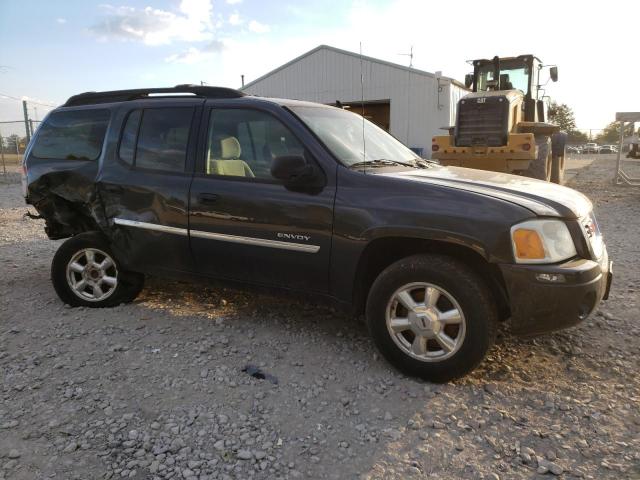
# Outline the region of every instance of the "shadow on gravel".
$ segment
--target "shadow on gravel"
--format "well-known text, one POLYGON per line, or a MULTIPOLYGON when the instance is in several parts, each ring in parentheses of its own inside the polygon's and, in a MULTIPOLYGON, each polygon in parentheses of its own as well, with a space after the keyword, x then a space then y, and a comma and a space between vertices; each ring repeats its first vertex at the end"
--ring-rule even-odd
MULTIPOLYGON (((220 323, 221 319, 239 329, 250 329, 256 326, 256 321, 267 322, 275 336, 287 335, 304 336, 312 329, 323 337, 322 341, 331 344, 349 338, 359 339, 360 346, 364 337, 371 365, 375 366, 378 357, 375 347, 369 340, 366 326, 361 318, 357 319, 314 300, 283 292, 268 292, 250 287, 246 289, 229 287, 213 283, 205 285, 152 278, 148 280, 147 285, 136 303, 151 311, 158 310, 165 311, 176 317, 196 317, 220 323)), ((570 373, 571 362, 581 357, 581 349, 575 345, 577 328, 533 338, 525 339, 512 335, 508 321, 500 325, 496 343, 483 363, 471 375, 452 383, 463 384, 469 381, 504 381, 518 379, 529 383, 536 378, 540 368, 544 368, 547 373, 552 371, 559 383, 570 373)), ((419 383, 424 383, 421 379, 414 380, 419 383)))

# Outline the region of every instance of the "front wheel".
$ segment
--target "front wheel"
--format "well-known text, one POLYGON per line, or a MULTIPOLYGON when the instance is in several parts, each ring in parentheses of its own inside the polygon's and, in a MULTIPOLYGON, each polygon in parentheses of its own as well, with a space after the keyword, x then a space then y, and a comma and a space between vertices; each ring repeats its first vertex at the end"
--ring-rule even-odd
POLYGON ((141 291, 144 281, 144 276, 137 273, 124 271, 113 254, 106 239, 99 232, 87 232, 75 236, 65 241, 60 247, 54 256, 51 268, 51 278, 55 290, 62 301, 72 306, 101 307, 109 307, 132 301, 141 291))
POLYGON ((552 163, 551 182, 561 185, 564 183, 565 163, 565 154, 559 156, 554 156, 552 159, 552 163))
POLYGON ((484 358, 495 339, 497 324, 497 310, 491 294, 485 283, 472 269, 452 258, 438 255, 416 255, 401 260, 391 265, 381 273, 372 286, 368 296, 366 314, 369 330, 375 343, 385 358, 398 369, 410 375, 436 382, 445 382, 462 376, 474 369, 484 358))
POLYGON ((552 144, 552 161, 551 182, 562 185, 564 183, 565 161, 567 154, 566 142, 567 138, 567 134, 564 132, 558 132, 552 136, 551 140, 552 144))

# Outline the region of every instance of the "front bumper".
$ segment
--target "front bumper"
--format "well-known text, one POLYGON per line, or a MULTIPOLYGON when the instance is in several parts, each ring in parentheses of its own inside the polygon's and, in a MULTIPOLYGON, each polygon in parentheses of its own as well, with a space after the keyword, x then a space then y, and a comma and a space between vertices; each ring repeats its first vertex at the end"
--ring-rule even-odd
POLYGON ((509 134, 507 145, 494 147, 483 146, 463 147, 455 147, 455 138, 451 135, 436 136, 432 138, 432 153, 431 158, 437 160, 443 165, 465 167, 486 170, 509 172, 516 170, 524 170, 528 168, 531 161, 536 159, 537 151, 534 135, 530 133, 521 133, 517 134, 509 134), (522 149, 524 144, 528 144, 531 148, 527 150, 522 149))
POLYGON ((569 327, 578 323, 587 318, 603 299, 607 300, 612 279, 611 263, 605 248, 601 259, 597 261, 578 259, 558 265, 520 265, 506 264, 500 265, 503 274, 510 303, 512 328, 515 333, 521 335, 535 335, 569 327))

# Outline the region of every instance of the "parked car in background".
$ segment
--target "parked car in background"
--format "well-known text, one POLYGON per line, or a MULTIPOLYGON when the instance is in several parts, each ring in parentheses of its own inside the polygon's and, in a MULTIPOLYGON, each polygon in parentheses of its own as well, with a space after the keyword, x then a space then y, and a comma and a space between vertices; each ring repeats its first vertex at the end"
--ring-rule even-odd
POLYGON ((583 155, 584 154, 595 154, 599 153, 599 145, 596 143, 589 143, 585 144, 582 150, 583 155))
POLYGON ((567 148, 567 152, 570 153, 574 154, 578 154, 582 153, 582 149, 578 146, 568 146, 567 148))
POLYGON ((166 88, 87 93, 74 96, 46 117, 26 150, 23 170, 26 200, 46 219, 46 234, 52 239, 68 238, 54 256, 50 275, 58 296, 70 306, 109 307, 133 300, 142 289, 145 274, 201 280, 206 277, 300 291, 325 297, 358 315, 364 314, 374 342, 388 361, 408 374, 439 382, 465 375, 481 362, 496 338, 498 321, 510 320, 513 333, 531 336, 581 323, 609 294, 612 267, 588 197, 570 188, 525 177, 457 167, 444 167, 422 159, 378 126, 347 110, 306 102, 253 97, 232 89, 195 86, 166 88))
POLYGON ((601 154, 608 154, 617 153, 618 151, 617 147, 612 145, 605 145, 601 147, 600 148, 598 153, 601 154))

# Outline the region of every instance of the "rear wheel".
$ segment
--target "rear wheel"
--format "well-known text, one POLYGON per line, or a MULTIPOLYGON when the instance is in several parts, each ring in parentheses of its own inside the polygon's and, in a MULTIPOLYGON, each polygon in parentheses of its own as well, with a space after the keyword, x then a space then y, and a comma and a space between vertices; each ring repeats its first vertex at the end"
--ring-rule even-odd
POLYGON ((529 168, 523 172, 525 176, 542 180, 550 181, 551 177, 552 163, 551 140, 549 136, 536 136, 535 140, 536 142, 538 153, 536 159, 530 162, 529 168))
POLYGON ((497 320, 496 308, 487 286, 470 268, 452 258, 438 255, 416 255, 398 261, 383 271, 375 281, 368 295, 366 314, 369 329, 375 343, 386 359, 398 369, 410 375, 436 382, 445 382, 464 375, 474 369, 484 358, 495 339, 497 320))
POLYGON ((144 281, 144 276, 137 273, 123 271, 119 263, 115 258, 105 238, 99 232, 86 232, 73 237, 64 242, 57 251, 53 259, 51 269, 51 277, 54 288, 61 300, 72 306, 101 307, 108 307, 132 301, 141 291, 144 281))

